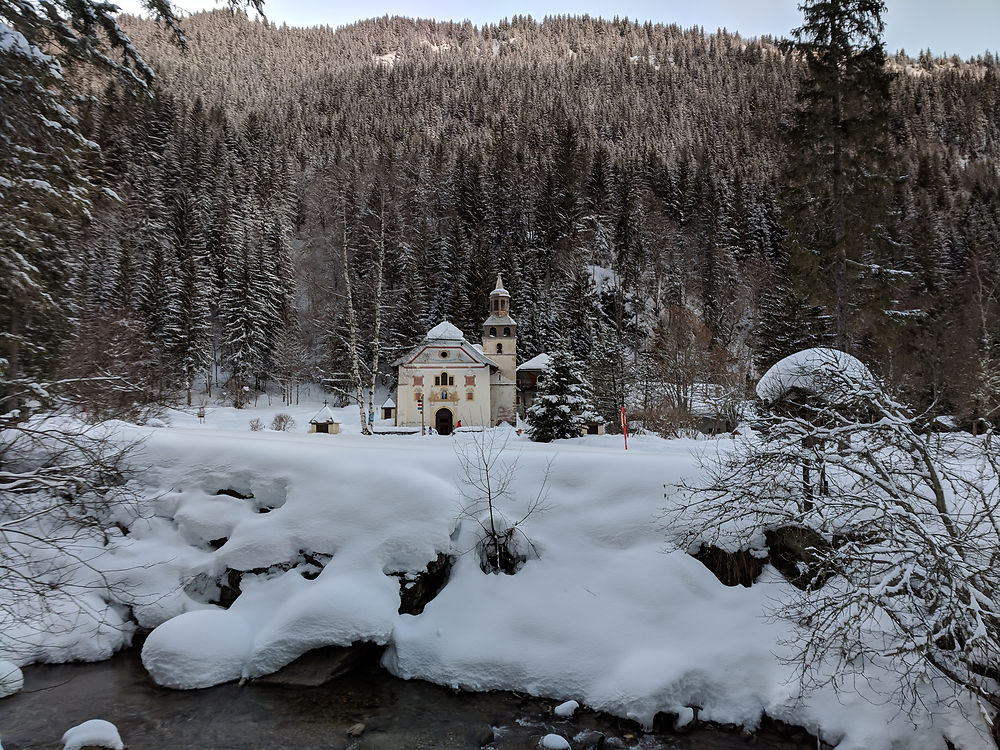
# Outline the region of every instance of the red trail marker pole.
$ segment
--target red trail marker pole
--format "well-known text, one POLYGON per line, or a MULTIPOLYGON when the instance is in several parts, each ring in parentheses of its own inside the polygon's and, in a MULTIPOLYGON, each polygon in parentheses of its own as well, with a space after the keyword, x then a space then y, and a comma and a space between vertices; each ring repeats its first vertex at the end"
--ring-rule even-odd
POLYGON ((625 412, 625 408, 623 405, 621 408, 621 418, 624 440, 624 444, 626 452, 628 449, 627 439, 628 435, 627 430, 627 422, 625 412))

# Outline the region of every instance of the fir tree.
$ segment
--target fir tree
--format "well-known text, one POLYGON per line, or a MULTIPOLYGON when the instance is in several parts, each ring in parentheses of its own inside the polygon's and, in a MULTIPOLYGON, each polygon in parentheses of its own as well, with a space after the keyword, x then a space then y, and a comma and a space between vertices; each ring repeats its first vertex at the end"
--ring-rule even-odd
POLYGON ((787 177, 789 240, 799 265, 812 271, 817 295, 825 298, 824 279, 832 278, 833 299, 830 307, 835 328, 836 346, 845 351, 851 347, 852 304, 857 296, 855 284, 862 259, 875 250, 882 221, 889 144, 888 137, 890 82, 883 41, 885 3, 880 0, 807 0, 800 6, 804 14, 804 25, 792 31, 794 50, 805 58, 806 73, 798 89, 798 107, 786 138, 790 153, 787 177))
POLYGON ((543 373, 544 379, 535 400, 527 413, 531 439, 537 442, 549 442, 556 439, 579 437, 586 427, 601 420, 592 405, 590 385, 581 377, 582 365, 572 354, 564 341, 558 350, 553 353, 543 373))

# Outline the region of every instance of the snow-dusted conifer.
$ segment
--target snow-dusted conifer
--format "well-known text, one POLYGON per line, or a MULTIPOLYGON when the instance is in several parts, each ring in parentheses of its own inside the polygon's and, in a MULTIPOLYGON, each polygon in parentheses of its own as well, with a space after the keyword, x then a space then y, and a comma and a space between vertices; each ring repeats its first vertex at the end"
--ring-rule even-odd
POLYGON ((582 366, 569 350, 564 341, 559 349, 552 354, 545 370, 539 392, 526 415, 532 440, 539 442, 549 442, 556 439, 579 437, 589 424, 599 421, 599 417, 593 408, 589 384, 583 379, 582 366))

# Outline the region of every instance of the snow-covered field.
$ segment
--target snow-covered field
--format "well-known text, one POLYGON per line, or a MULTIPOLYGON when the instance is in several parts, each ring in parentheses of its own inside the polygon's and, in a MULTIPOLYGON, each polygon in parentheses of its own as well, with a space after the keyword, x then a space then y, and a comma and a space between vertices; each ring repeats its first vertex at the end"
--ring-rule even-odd
POLYGON ((341 435, 305 434, 318 405, 210 410, 203 425, 192 412, 172 411, 162 428, 120 426, 122 437, 145 440, 137 454, 139 515, 124 507, 119 520, 130 532, 111 536, 92 563, 103 572, 114 593, 92 586, 74 601, 89 614, 73 618, 67 609, 59 636, 34 638, 28 629, 0 636, 0 660, 103 659, 130 639, 127 607, 142 626, 154 628, 144 647, 143 660, 156 682, 172 687, 193 688, 270 673, 313 647, 366 640, 388 645, 382 662, 392 673, 472 690, 508 689, 573 701, 649 724, 658 711, 674 712, 687 721, 696 705, 703 719, 754 726, 763 713, 808 728, 839 748, 944 747, 944 736, 963 748, 988 747, 986 740, 959 715, 916 716, 916 722, 851 690, 801 696, 792 668, 780 661, 790 625, 765 619, 768 603, 789 586, 771 567, 752 588, 724 587, 698 560, 668 546, 661 520, 665 486, 697 471, 693 453, 718 444, 636 436, 625 453, 620 436, 596 436, 539 445, 509 430, 505 459, 518 461, 513 499, 500 506, 518 518, 548 475, 550 509, 527 520, 524 529, 539 553, 514 576, 483 574, 474 550, 477 525, 462 515, 457 444, 482 438, 478 433, 441 436, 359 434, 357 408, 335 410, 345 424, 341 435), (420 571, 441 552, 458 555, 449 583, 420 615, 399 615, 399 579, 389 573, 420 571), (241 594, 227 610, 210 604, 227 570, 244 571, 241 594), (268 425, 276 412, 290 412, 297 422, 294 432, 250 432, 247 422, 258 416, 268 425))

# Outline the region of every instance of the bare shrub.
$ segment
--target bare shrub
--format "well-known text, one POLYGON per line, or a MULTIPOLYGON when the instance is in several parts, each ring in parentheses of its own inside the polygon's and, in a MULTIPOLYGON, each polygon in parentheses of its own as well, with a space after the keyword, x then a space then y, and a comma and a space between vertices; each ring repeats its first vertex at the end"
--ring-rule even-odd
POLYGON ((548 510, 547 497, 551 460, 535 496, 524 507, 520 516, 508 515, 501 506, 514 502, 512 484, 516 475, 519 455, 508 453, 509 430, 493 429, 471 434, 470 439, 455 443, 455 449, 460 465, 459 491, 463 499, 460 517, 473 520, 480 527, 476 547, 483 573, 515 574, 529 558, 537 558, 537 551, 524 530, 524 524, 533 516, 548 510))
POLYGON ((295 428, 296 423, 292 416, 286 413, 277 413, 274 417, 271 423, 270 428, 275 431, 289 431, 295 428))
POLYGON ((250 431, 256 432, 264 430, 265 426, 263 422, 260 418, 255 418, 249 421, 249 425, 250 431))

